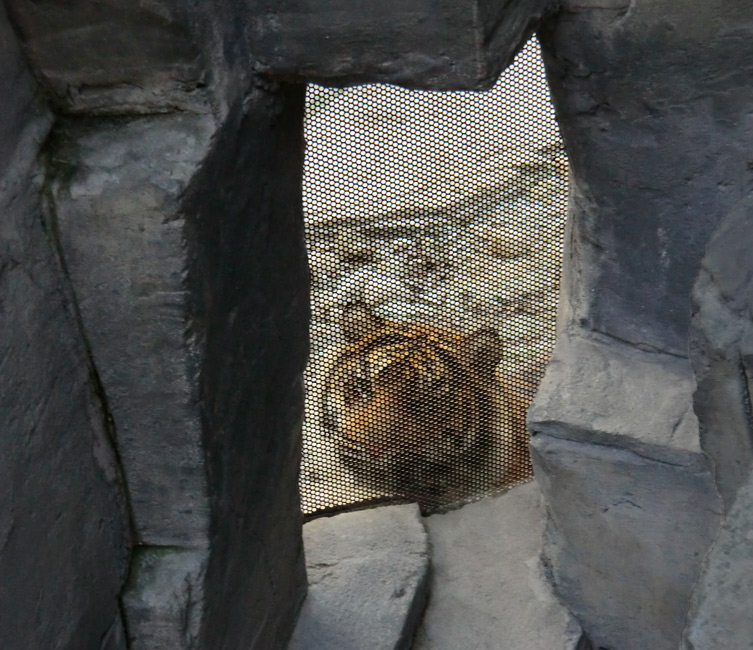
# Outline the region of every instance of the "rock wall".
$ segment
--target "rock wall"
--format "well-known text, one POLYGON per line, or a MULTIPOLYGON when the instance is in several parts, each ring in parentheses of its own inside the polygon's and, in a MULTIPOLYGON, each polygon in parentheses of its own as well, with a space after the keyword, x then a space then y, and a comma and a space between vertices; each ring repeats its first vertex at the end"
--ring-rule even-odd
POLYGON ((734 206, 753 189, 749 150, 753 27, 745 0, 693 3, 677 0, 470 1, 464 4, 410 0, 383 11, 332 1, 181 3, 33 3, 5 0, 11 22, 0 14, 0 79, 4 88, 0 129, 0 327, 8 334, 0 345, 2 423, 0 493, 0 645, 7 649, 284 648, 305 589, 297 489, 308 298, 301 209, 303 82, 394 82, 435 89, 487 87, 538 26, 551 88, 571 164, 571 201, 557 350, 530 417, 534 461, 550 514, 544 553, 553 585, 597 647, 612 650, 677 648, 702 557, 728 517, 696 585, 686 647, 732 647, 737 611, 721 592, 730 560, 748 576, 744 540, 750 529, 749 289, 747 203, 734 206), (688 358, 691 290, 694 294, 692 365, 688 358))
POLYGON ((726 3, 690 10, 681 2, 591 4, 578 1, 540 32, 552 90, 571 163, 571 206, 558 349, 531 416, 534 456, 552 513, 545 552, 551 560, 553 581, 595 643, 607 648, 677 647, 699 561, 716 535, 721 509, 699 442, 698 423, 689 407, 694 378, 686 359, 690 293, 709 237, 724 214, 750 187, 744 141, 748 138, 747 108, 753 98, 745 81, 753 61, 746 30, 732 17, 743 8, 726 3), (723 79, 714 73, 730 55, 736 57, 732 72, 723 79), (605 454, 603 444, 613 445, 613 460, 594 464, 586 459, 605 454), (632 549, 655 549, 632 559, 624 544, 632 538, 632 549), (576 484, 578 501, 566 497, 576 484), (634 477, 628 486, 621 477, 626 472, 634 477), (586 526, 598 534, 583 536, 586 526), (664 526, 656 524, 671 513, 664 526))
POLYGON ((17 565, 3 574, 3 648, 145 648, 284 648, 306 589, 297 480, 300 459, 301 377, 307 353, 308 288, 301 211, 303 88, 265 82, 236 67, 246 46, 232 25, 237 9, 230 1, 213 11, 169 2, 123 8, 120 2, 41 7, 9 1, 10 16, 53 113, 44 106, 3 16, 2 76, 14 89, 3 115, 2 147, 13 159, 1 197, 15 216, 2 236, 6 329, 18 333, 4 354, 3 395, 7 395, 11 426, 3 431, 2 445, 9 445, 2 493, 12 508, 3 511, 0 562, 17 565), (38 541, 58 533, 55 543, 38 541))
POLYGON ((300 379, 307 352, 307 280, 302 233, 300 177, 302 166, 302 88, 253 90, 218 123, 210 112, 59 120, 51 156, 61 163, 51 172, 49 203, 91 351, 107 397, 130 494, 136 541, 123 598, 130 648, 283 648, 305 591, 297 484, 302 393, 300 379), (286 259, 284 275, 276 264, 286 259))
POLYGON ((714 648, 744 648, 753 640, 753 622, 749 610, 753 570, 750 537, 753 526, 753 477, 751 471, 753 424, 751 384, 753 376, 753 267, 750 256, 753 244, 753 199, 749 194, 725 216, 709 244, 693 293, 693 316, 691 324, 691 357, 698 381, 695 397, 695 408, 701 424, 701 443, 713 460, 717 482, 724 501, 726 518, 719 535, 705 561, 694 592, 683 644, 684 650, 710 650, 714 648))
MULTIPOLYGON (((704 412, 702 397, 691 403, 699 366, 688 363, 690 297, 708 242, 721 219, 751 188, 749 109, 753 100, 748 80, 753 69, 752 27, 742 2, 713 2, 698 6, 675 0, 592 2, 564 2, 563 11, 539 30, 551 89, 571 165, 571 198, 559 322, 560 333, 553 360, 529 416, 535 469, 548 501, 551 515, 544 549, 556 590, 572 609, 595 645, 612 650, 678 647, 700 561, 716 536, 723 511, 706 451, 713 447, 708 435, 702 449, 698 427, 721 415, 719 402, 704 412)), ((724 496, 730 471, 717 467, 716 477, 724 496)), ((709 382, 721 389, 719 377, 709 382)))
POLYGON ((25 648, 125 650, 118 596, 127 577, 130 537, 127 499, 108 421, 108 410, 80 328, 77 310, 70 293, 70 281, 61 265, 56 232, 42 204, 47 159, 41 150, 53 119, 26 66, 2 5, 0 5, 0 116, 0 332, 0 424, 0 648, 25 648))

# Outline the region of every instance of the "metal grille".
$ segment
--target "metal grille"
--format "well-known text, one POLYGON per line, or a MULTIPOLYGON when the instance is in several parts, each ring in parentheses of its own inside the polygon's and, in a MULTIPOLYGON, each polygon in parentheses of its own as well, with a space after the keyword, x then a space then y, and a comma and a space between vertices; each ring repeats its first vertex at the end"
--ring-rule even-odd
POLYGON ((417 500, 425 513, 456 505, 531 478, 524 417, 553 346, 566 207, 567 163, 550 102, 538 45, 534 37, 490 92, 424 92, 377 84, 336 90, 309 85, 305 123, 306 148, 303 197, 312 285, 311 361, 306 372, 306 407, 300 484, 304 514, 311 515, 387 500, 417 500))

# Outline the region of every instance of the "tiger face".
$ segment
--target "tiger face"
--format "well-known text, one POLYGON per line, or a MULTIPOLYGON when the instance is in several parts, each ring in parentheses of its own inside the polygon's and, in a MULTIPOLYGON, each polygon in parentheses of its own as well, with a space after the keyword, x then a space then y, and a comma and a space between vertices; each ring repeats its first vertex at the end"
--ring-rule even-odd
POLYGON ((381 319, 359 303, 346 309, 340 322, 349 344, 338 350, 325 377, 321 408, 322 426, 334 437, 339 455, 352 471, 372 485, 425 502, 428 494, 436 495, 447 491, 458 477, 455 469, 481 461, 504 432, 505 406, 504 391, 494 372, 503 355, 502 344, 496 331, 486 328, 467 334, 426 324, 397 323, 381 319))

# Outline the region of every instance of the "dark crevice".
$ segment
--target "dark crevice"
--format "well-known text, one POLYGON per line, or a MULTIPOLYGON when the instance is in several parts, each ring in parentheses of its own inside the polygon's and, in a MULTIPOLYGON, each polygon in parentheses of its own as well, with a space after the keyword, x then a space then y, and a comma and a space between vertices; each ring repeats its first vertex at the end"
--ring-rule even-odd
POLYGON ((598 329, 586 323, 581 323, 588 328, 585 330, 629 346, 642 352, 651 354, 666 355, 670 357, 687 361, 688 355, 674 352, 647 344, 634 341, 620 337, 612 333, 598 329))
POLYGON ((739 372, 743 386, 742 397, 743 406, 745 413, 749 437, 752 444, 753 442, 753 407, 751 403, 751 390, 749 373, 744 362, 741 360, 739 364, 739 372))

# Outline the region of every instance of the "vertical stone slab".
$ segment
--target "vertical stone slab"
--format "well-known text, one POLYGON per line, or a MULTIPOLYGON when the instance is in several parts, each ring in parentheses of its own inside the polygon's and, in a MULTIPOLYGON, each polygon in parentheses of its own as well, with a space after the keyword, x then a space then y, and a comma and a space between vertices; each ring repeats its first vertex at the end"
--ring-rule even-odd
POLYGON ((132 559, 129 580, 124 596, 125 622, 132 650, 179 650, 194 647, 201 621, 204 568, 208 552, 210 508, 194 352, 186 328, 189 298, 185 285, 186 245, 180 198, 209 151, 214 120, 197 114, 114 120, 106 118, 62 123, 57 130, 52 157, 58 165, 52 186, 50 211, 81 315, 82 327, 99 373, 117 436, 118 448, 128 486, 138 551, 132 559), (186 629, 187 619, 195 621, 186 629))
POLYGON ((750 163, 753 51, 753 16, 746 0, 717 0, 696 4, 675 0, 564 0, 561 13, 538 32, 553 99, 571 167, 570 220, 562 290, 562 323, 606 333, 622 341, 687 357, 688 301, 708 241, 719 220, 753 185, 753 168, 750 163))
POLYGON ((209 487, 212 502, 211 549, 206 576, 206 620, 199 647, 217 650, 277 650, 285 647, 305 591, 305 580, 298 487, 303 399, 302 374, 308 351, 308 271, 304 248, 301 189, 303 151, 302 130, 304 87, 255 89, 229 118, 215 139, 214 148, 184 197, 188 266, 187 286, 191 297, 189 331, 195 342, 209 487))
POLYGON ((207 152, 214 121, 200 116, 167 116, 116 121, 104 119, 61 126, 57 135, 59 144, 53 156, 62 164, 53 183, 54 212, 64 257, 76 294, 85 329, 116 426, 120 452, 128 482, 138 544, 195 548, 207 546, 209 509, 201 436, 202 432, 191 348, 185 331, 188 296, 184 283, 185 245, 179 199, 207 152))
POLYGON ((58 131, 54 158, 62 163, 53 184, 53 211, 65 260, 80 307, 83 326, 108 399, 128 483, 139 545, 124 596, 125 619, 132 650, 207 648, 284 648, 305 590, 297 480, 300 458, 301 378, 308 347, 308 282, 301 205, 303 88, 257 90, 231 112, 219 129, 212 118, 191 114, 65 123, 58 131))
POLYGON ((44 160, 39 151, 51 125, 51 115, 38 95, 4 11, 0 3, 0 130, 0 361, 0 647, 9 650, 98 648, 119 617, 118 597, 127 573, 129 546, 128 514, 117 459, 106 430, 106 414, 94 380, 54 245, 54 235, 43 215, 41 198, 45 180, 44 160))

